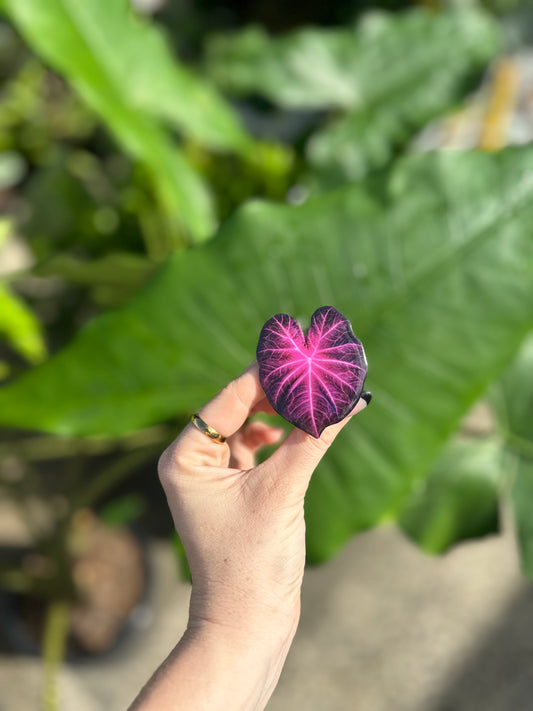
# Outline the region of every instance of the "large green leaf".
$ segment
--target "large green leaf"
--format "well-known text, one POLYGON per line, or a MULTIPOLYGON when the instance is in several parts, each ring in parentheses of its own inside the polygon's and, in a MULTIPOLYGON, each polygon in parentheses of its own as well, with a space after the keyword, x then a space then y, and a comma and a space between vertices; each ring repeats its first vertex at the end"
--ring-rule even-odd
POLYGON ((461 439, 452 440, 439 457, 427 479, 423 481, 411 497, 401 513, 399 520, 402 529, 425 550, 430 553, 440 553, 459 541, 497 532, 499 527, 499 496, 502 474, 502 444, 496 439, 461 439))
POLYGON ((332 30, 314 29, 300 30, 279 38, 270 38, 259 28, 248 29, 235 36, 215 38, 208 47, 209 67, 212 75, 226 90, 242 94, 259 94, 286 108, 331 108, 345 111, 312 136, 307 147, 308 157, 322 183, 330 186, 359 178, 370 169, 383 165, 390 157, 395 147, 429 119, 447 109, 464 94, 465 84, 473 72, 481 70, 500 45, 497 26, 487 15, 475 10, 451 10, 439 13, 419 9, 394 15, 370 14, 357 28, 332 30))
POLYGON ((464 69, 465 61, 484 62, 498 43, 497 25, 488 15, 478 10, 468 9, 437 12, 421 9, 417 9, 397 14, 370 13, 355 28, 329 29, 302 29, 274 39, 259 27, 248 28, 237 34, 214 36, 207 43, 207 65, 211 75, 225 90, 240 94, 260 94, 287 108, 323 108, 354 109, 370 105, 406 84, 410 87, 415 83, 429 79, 433 71, 457 73, 458 67, 464 69))
POLYGON ((465 411, 504 369, 533 325, 533 203, 532 150, 507 150, 498 154, 436 154, 414 157, 398 165, 388 181, 372 190, 356 185, 316 198, 299 207, 253 203, 239 210, 210 245, 174 256, 130 305, 89 322, 69 348, 0 393, 0 423, 41 428, 63 433, 120 433, 196 408, 252 359, 261 324, 274 313, 282 310, 307 319, 317 306, 331 303, 348 316, 365 344, 370 365, 368 384, 375 395, 371 407, 345 429, 314 477, 307 500, 309 558, 316 560, 332 555, 352 532, 395 517, 415 481, 422 477, 465 411))
POLYGON ((494 391, 493 402, 505 437, 509 448, 517 453, 523 453, 533 457, 533 336, 524 343, 517 357, 506 371, 494 391))
MULTIPOLYGON (((311 183, 321 188, 332 187, 362 178, 369 172, 386 164, 397 149, 430 119, 449 109, 461 95, 465 75, 478 65, 466 52, 463 56, 455 54, 456 61, 449 67, 447 61, 442 61, 434 66, 421 68, 419 76, 406 74, 402 83, 388 93, 381 96, 372 104, 334 120, 312 135, 306 146, 306 154, 312 170, 311 183)), ((487 46, 487 60, 491 54, 487 46)))
POLYGON ((216 149, 244 150, 249 147, 250 140, 230 107, 214 88, 173 57, 165 38, 159 27, 134 13, 128 0, 6 0, 7 12, 39 52, 66 74, 88 102, 97 101, 92 95, 102 89, 111 87, 124 104, 143 113, 166 119, 187 135, 203 144, 216 149))
POLYGON ((67 79, 88 105, 102 117, 127 152, 147 168, 164 208, 182 224, 182 229, 198 239, 207 237, 216 226, 209 192, 184 155, 159 123, 157 117, 170 120, 186 133, 202 143, 218 148, 244 149, 249 143, 230 110, 216 93, 173 60, 158 30, 134 15, 127 0, 5 0, 5 11, 36 52, 67 79))
POLYGON ((496 412, 499 418, 500 426, 506 444, 508 472, 510 479, 510 497, 524 573, 533 579, 533 390, 533 335, 525 343, 514 361, 494 390, 494 402, 496 412))
POLYGON ((533 458, 518 457, 516 463, 511 492, 511 500, 513 507, 515 524, 521 558, 522 570, 528 577, 533 578, 533 458))

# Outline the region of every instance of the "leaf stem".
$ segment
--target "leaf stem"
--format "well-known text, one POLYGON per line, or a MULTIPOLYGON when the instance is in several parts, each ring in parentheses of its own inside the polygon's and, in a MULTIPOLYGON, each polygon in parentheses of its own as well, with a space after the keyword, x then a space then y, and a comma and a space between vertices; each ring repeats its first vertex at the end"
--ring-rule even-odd
POLYGON ((533 442, 530 441, 508 431, 505 438, 506 446, 515 453, 528 459, 533 459, 533 442))
POLYGON ((70 604, 62 600, 51 601, 47 611, 44 633, 43 644, 44 679, 42 701, 43 711, 59 711, 58 692, 58 675, 60 667, 65 655, 70 619, 70 604))
POLYGON ((147 461, 160 449, 154 445, 141 451, 137 450, 124 455, 99 471, 98 473, 78 495, 73 497, 72 506, 73 511, 93 504, 106 493, 112 489, 129 476, 134 468, 147 461))
POLYGON ((23 438, 0 445, 0 460, 12 456, 19 456, 28 461, 39 461, 68 458, 77 455, 99 455, 109 453, 116 449, 128 451, 161 443, 171 438, 176 429, 166 425, 157 425, 120 438, 94 437, 81 438, 63 437, 48 435, 23 438))

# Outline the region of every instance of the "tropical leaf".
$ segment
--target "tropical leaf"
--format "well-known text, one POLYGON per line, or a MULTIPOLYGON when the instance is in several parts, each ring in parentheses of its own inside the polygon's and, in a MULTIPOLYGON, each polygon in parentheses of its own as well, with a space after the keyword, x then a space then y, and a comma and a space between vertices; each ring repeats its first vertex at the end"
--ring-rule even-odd
POLYGON ((464 71, 465 60, 483 64, 498 43, 497 24, 485 13, 474 9, 450 10, 437 12, 421 9, 415 9, 398 14, 372 12, 356 26, 340 29, 302 29, 274 39, 259 27, 250 27, 236 34, 213 36, 207 44, 207 67, 214 80, 227 91, 240 95, 259 94, 286 108, 322 108, 353 109, 371 105, 402 86, 426 79, 437 69, 455 73, 459 67, 464 71), (440 66, 443 60, 451 62, 445 67, 440 66))
POLYGON ((442 553, 454 544, 464 540, 497 532, 499 528, 499 496, 503 469, 501 441, 494 439, 458 439, 452 441, 444 450, 432 469, 427 479, 422 481, 400 514, 399 522, 405 533, 429 553, 442 553))
POLYGON ((532 514, 533 508, 533 459, 520 457, 516 461, 516 467, 511 492, 511 500, 513 508, 516 531, 519 547, 522 569, 525 575, 533 579, 533 518, 532 514))
POLYGON ((367 364, 363 347, 353 332, 350 322, 332 306, 323 306, 312 314, 310 326, 305 336, 297 321, 289 314, 278 314, 269 319, 261 330, 256 354, 259 368, 259 379, 272 408, 290 422, 318 439, 326 427, 339 422, 351 412, 360 398, 367 372, 367 364))
POLYGON ((508 471, 510 500, 524 573, 533 579, 533 398, 533 337, 529 337, 515 360, 494 389, 493 401, 506 447, 506 459, 508 471))
POLYGON ((533 336, 524 343, 517 357, 506 371, 494 391, 492 401, 495 407, 503 434, 506 438, 508 447, 517 453, 523 452, 533 458, 533 336))
POLYGON ((287 109, 332 109, 336 110, 325 126, 311 136, 307 146, 307 155, 315 173, 314 183, 329 187, 360 178, 371 169, 384 165, 390 158, 394 150, 428 120, 449 108, 461 98, 472 75, 481 70, 500 47, 497 24, 479 10, 467 9, 438 12, 417 9, 399 14, 370 13, 356 28, 327 30, 306 28, 278 38, 271 38, 259 28, 250 28, 234 36, 214 38, 208 46, 208 68, 212 76, 225 90, 238 94, 258 94, 287 109))
POLYGON ((511 361, 533 324, 533 203, 532 150, 512 148, 497 154, 427 154, 400 163, 387 181, 372 188, 354 185, 313 199, 301 207, 253 203, 242 208, 225 225, 216 239, 201 249, 174 254, 144 290, 129 305, 91 321, 67 349, 0 393, 0 423, 70 434, 119 434, 178 414, 193 411, 253 358, 260 328, 273 313, 287 312, 302 320, 323 304, 333 304, 349 318, 366 349, 369 365, 367 385, 375 395, 370 407, 343 431, 313 479, 306 502, 309 559, 320 560, 332 555, 353 532, 396 517, 416 481, 422 478, 462 416, 511 361))
POLYGON ((165 119, 186 135, 202 144, 215 149, 245 150, 250 147, 250 140, 231 108, 212 86, 173 56, 161 28, 135 13, 129 0, 85 0, 82 4, 76 0, 6 0, 7 12, 35 49, 65 74, 89 104, 99 100, 91 95, 102 89, 112 89, 125 105, 142 113, 165 119), (66 57, 61 53, 69 49, 66 57))
POLYGON ((196 140, 215 148, 245 150, 248 140, 230 109, 216 93, 173 59, 159 30, 134 14, 127 0, 23 0, 6 0, 4 10, 31 46, 53 68, 62 74, 91 108, 101 116, 124 149, 147 169, 163 207, 181 224, 181 230, 198 240, 209 236, 216 225, 209 191, 158 119, 165 119, 196 140))
POLYGON ((520 350, 518 355, 492 390, 491 397, 492 411, 498 416, 499 424, 491 437, 454 439, 444 450, 431 471, 429 477, 418 485, 401 512, 399 522, 405 533, 429 553, 440 553, 459 541, 496 532, 499 526, 499 514, 500 498, 507 498, 514 520, 524 574, 533 578, 533 526, 530 521, 533 508, 533 432, 531 425, 533 414, 533 337, 528 337, 520 350))
MULTIPOLYGON (((461 96, 466 74, 480 65, 465 56, 463 63, 448 68, 446 61, 432 68, 424 67, 424 76, 414 77, 405 75, 405 82, 372 104, 334 120, 311 136, 306 146, 306 154, 313 173, 308 182, 323 189, 360 179, 372 170, 384 166, 399 148, 419 129, 429 120, 450 108, 461 96)), ((491 56, 488 51, 486 60, 491 56)))

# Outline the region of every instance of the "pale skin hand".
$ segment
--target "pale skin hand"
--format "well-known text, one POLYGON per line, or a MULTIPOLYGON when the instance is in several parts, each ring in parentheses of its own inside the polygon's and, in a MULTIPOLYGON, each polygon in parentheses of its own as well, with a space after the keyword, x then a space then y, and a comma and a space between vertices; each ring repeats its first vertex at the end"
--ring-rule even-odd
POLYGON ((272 412, 259 382, 256 362, 199 411, 200 418, 229 438, 225 444, 217 444, 190 424, 160 457, 159 474, 177 530, 183 544, 191 570, 192 588, 188 627, 181 641, 132 704, 130 711, 261 711, 266 705, 276 685, 299 620, 300 595, 305 559, 304 498, 312 473, 333 440, 353 414, 363 410, 367 403, 361 398, 349 418, 327 428, 318 440, 295 428, 266 461, 254 467, 256 450, 279 440, 283 431, 259 422, 244 423, 252 412, 272 412))

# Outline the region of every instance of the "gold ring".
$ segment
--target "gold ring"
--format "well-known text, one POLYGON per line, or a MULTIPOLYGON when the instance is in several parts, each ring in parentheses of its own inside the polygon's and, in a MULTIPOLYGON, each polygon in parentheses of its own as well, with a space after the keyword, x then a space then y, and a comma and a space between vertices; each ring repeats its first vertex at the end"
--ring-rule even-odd
POLYGON ((223 444, 226 440, 226 438, 200 418, 198 414, 193 414, 190 419, 192 423, 197 429, 208 437, 213 441, 219 444, 223 444))

